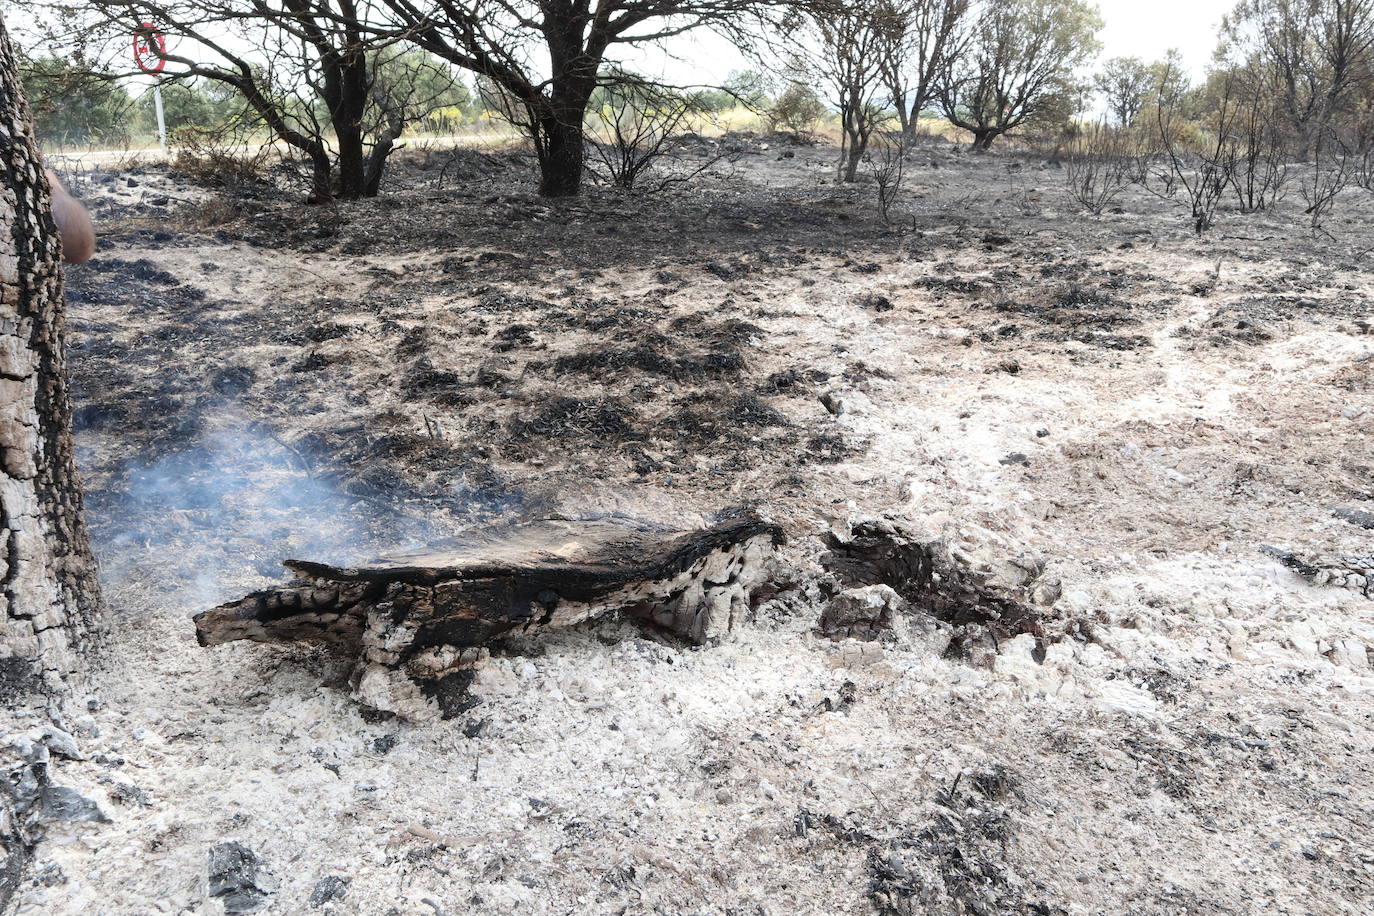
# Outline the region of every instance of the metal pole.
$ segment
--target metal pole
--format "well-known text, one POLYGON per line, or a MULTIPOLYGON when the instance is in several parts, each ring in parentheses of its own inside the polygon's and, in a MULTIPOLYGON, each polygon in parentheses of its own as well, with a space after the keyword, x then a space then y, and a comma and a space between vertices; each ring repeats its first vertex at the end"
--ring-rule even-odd
POLYGON ((154 85, 154 101, 158 127, 160 147, 164 153, 167 149, 167 136, 164 115, 163 101, 159 85, 154 85))

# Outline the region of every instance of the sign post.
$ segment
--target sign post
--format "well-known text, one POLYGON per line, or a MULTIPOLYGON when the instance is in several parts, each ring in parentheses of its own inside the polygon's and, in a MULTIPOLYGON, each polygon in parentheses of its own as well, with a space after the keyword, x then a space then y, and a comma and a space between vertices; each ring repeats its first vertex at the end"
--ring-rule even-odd
MULTIPOLYGON (((160 74, 165 67, 166 42, 164 34, 150 22, 144 22, 135 31, 133 41, 133 50, 135 62, 143 72, 150 74, 160 74)), ((160 149, 165 152, 168 146, 163 103, 159 82, 153 85, 154 104, 158 127, 160 149)))

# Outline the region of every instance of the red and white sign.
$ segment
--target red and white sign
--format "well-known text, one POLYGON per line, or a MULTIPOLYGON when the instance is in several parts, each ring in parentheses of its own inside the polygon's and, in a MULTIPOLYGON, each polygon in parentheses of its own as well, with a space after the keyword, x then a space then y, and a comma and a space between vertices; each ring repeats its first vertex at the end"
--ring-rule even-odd
POLYGON ((135 32, 133 42, 134 61, 143 72, 155 74, 160 72, 165 68, 166 40, 164 35, 152 22, 144 22, 135 32))

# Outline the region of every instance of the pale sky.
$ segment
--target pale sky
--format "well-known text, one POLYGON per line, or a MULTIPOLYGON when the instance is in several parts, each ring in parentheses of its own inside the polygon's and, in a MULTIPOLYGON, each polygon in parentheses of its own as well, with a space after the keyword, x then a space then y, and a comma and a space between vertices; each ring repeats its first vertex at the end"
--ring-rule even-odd
MULTIPOLYGON (((1098 37, 1103 46, 1100 60, 1120 56, 1137 56, 1149 61, 1161 58, 1171 48, 1179 49, 1190 74, 1195 80, 1203 77, 1217 43, 1217 28, 1223 15, 1234 7, 1236 0, 1097 0, 1105 24, 1098 37)), ((667 48, 640 48, 627 63, 639 71, 660 76, 677 85, 720 83, 733 70, 751 68, 749 61, 721 37, 705 32, 672 40, 667 48)), ((14 25, 21 25, 27 17, 22 11, 6 10, 14 25)))
POLYGON ((1160 58, 1171 48, 1178 48, 1190 73, 1196 79, 1203 75, 1216 47, 1218 27, 1223 16, 1236 6, 1235 0, 1097 0, 1105 25, 1098 38, 1103 44, 1102 59, 1123 56, 1138 56, 1148 61, 1160 58))
MULTIPOLYGON (((1150 61, 1162 58, 1171 47, 1179 50, 1190 75, 1197 81, 1203 77, 1217 44, 1218 27, 1223 16, 1235 6, 1237 0, 1097 0, 1105 24, 1098 37, 1103 47, 1100 59, 1134 56, 1150 61)), ((721 81, 732 70, 749 68, 749 64, 741 54, 718 36, 703 33, 674 40, 667 49, 645 49, 636 56, 631 66, 644 72, 659 75, 676 84, 721 81)))

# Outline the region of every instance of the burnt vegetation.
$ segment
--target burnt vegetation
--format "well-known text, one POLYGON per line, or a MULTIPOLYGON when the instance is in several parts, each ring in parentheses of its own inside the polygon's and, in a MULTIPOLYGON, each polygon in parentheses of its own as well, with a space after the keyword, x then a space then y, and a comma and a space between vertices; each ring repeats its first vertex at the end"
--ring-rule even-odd
MULTIPOLYGON (((1184 707, 1204 676, 1133 658, 1102 634, 1115 625, 1164 641, 1170 601, 1136 588, 1128 624, 1089 585, 1144 575, 1120 564, 1108 531, 1145 560, 1177 561, 1254 539, 1260 516, 1316 499, 1364 504, 1373 492, 1363 453, 1368 356, 1353 356, 1371 331, 1369 206, 1374 183, 1374 0, 1244 1, 1224 23, 1224 47, 1204 77, 1174 59, 1105 61, 1093 82, 1102 110, 1082 110, 1100 16, 1078 0, 608 1, 593 5, 379 4, 145 4, 95 0, 48 35, 97 70, 137 6, 178 32, 162 88, 217 86, 234 109, 205 132, 183 133, 164 162, 63 169, 100 222, 103 252, 66 273, 73 417, 94 536, 109 580, 122 590, 174 578, 177 603, 202 608, 202 644, 239 639, 324 645, 356 659, 344 680, 372 717, 455 718, 473 713, 482 662, 546 651, 516 636, 567 626, 561 637, 673 660, 750 625, 846 670, 805 715, 862 713, 864 684, 933 683, 953 669, 972 693, 1010 684, 1037 703, 1090 651, 1128 697, 1091 714, 1135 715, 1145 703, 1184 707), (1319 384, 1346 399, 1299 418, 1352 456, 1338 481, 1293 445, 1236 377, 1302 361, 1303 351, 1271 346, 1314 328, 1327 335, 1319 384), (669 86, 624 69, 616 53, 710 27, 726 34, 777 72, 735 74, 718 86, 669 86), (1167 518, 1181 489, 1215 495, 1225 519, 1167 518), (1035 549, 998 563, 956 541, 963 530, 998 545, 1034 536, 1035 549), (566 524, 597 529, 585 564, 558 566, 566 524), (413 552, 474 530, 502 532, 475 552, 413 552), (724 530, 736 560, 767 541, 769 560, 706 570, 724 530), (498 137, 483 150, 423 128, 480 126, 498 137), (402 670, 410 701, 363 681, 402 670), (547 535, 520 565, 500 565, 542 525, 547 535), (678 528, 634 527, 640 517, 673 516, 678 528), (269 588, 287 557, 296 580, 269 588), (926 513, 940 535, 906 525, 926 513), (444 606, 455 581, 472 594, 444 606)), ((902 813, 828 809, 830 789, 808 779, 782 828, 816 867, 831 853, 848 862, 852 895, 879 913, 1067 913, 1081 891, 1022 848, 1038 804, 1027 776, 985 760, 923 793, 903 785, 902 813)), ((1193 754, 1134 738, 1123 744, 1137 792, 1203 808, 1193 754)), ((615 866, 600 893, 617 894, 637 881, 634 866, 615 866)), ((298 647, 287 664, 329 667, 298 647)), ((740 746, 773 740, 761 724, 740 746)), ((1366 531, 1364 506, 1341 518, 1366 531)), ((462 740, 482 738, 482 711, 462 740)))

